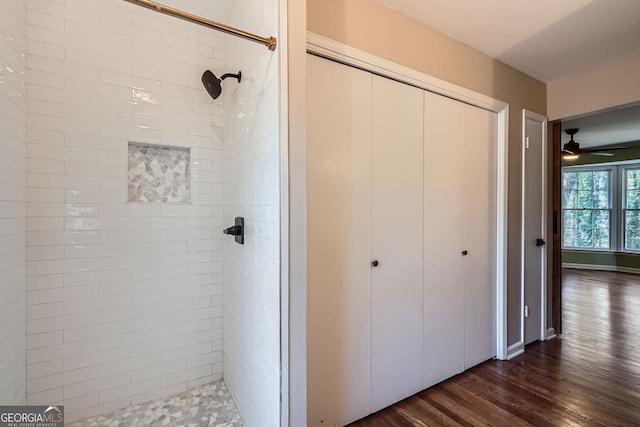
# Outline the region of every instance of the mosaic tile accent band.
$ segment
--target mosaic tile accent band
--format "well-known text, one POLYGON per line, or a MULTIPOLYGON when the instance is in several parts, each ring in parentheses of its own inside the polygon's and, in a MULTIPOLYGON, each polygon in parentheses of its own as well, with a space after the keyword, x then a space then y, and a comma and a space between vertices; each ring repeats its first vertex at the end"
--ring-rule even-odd
POLYGON ((190 150, 186 148, 150 145, 129 142, 128 149, 128 202, 149 203, 190 203, 191 185, 190 150))

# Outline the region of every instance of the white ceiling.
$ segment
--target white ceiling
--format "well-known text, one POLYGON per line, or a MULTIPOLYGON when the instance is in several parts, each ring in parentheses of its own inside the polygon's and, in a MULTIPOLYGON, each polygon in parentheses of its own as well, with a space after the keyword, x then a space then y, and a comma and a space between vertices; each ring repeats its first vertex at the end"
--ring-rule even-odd
POLYGON ((471 46, 544 82, 574 75, 625 59, 640 56, 640 0, 378 0, 383 3, 453 38, 471 46))
POLYGON ((577 128, 581 130, 574 136, 574 140, 578 142, 582 148, 640 142, 640 104, 622 107, 598 112, 562 122, 563 135, 562 136, 562 144, 568 142, 570 138, 563 130, 572 128, 577 128))

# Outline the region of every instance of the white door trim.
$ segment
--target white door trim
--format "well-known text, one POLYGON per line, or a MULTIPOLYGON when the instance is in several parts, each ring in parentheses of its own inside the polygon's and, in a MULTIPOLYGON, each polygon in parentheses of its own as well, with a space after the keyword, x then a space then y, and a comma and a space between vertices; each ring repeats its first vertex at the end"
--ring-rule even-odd
POLYGON ((281 325, 283 343, 281 350, 283 377, 281 423, 282 427, 307 425, 307 340, 306 331, 307 307, 306 280, 307 276, 306 225, 306 81, 306 1, 280 0, 281 15, 278 51, 281 59, 280 66, 281 85, 280 90, 280 116, 287 115, 287 127, 280 127, 281 171, 281 257, 286 263, 281 264, 281 276, 284 280, 281 289, 281 325), (286 75, 286 83, 281 79, 286 75), (286 20, 281 19, 286 13, 286 20))
POLYGON ((279 108, 280 112, 279 133, 279 159, 280 197, 280 330, 280 427, 288 427, 290 419, 290 407, 289 388, 290 368, 289 357, 290 353, 289 344, 290 289, 289 284, 289 190, 289 104, 288 41, 288 9, 286 0, 279 0, 280 11, 279 18, 279 35, 280 44, 278 53, 279 67, 279 108))
MULTIPOLYGON (((541 236, 547 241, 547 198, 548 194, 547 187, 547 133, 548 119, 546 117, 525 109, 522 109, 522 185, 521 208, 521 289, 520 320, 521 318, 520 338, 519 342, 523 344, 523 352, 525 339, 524 332, 524 306, 525 284, 525 217, 526 195, 525 185, 527 177, 526 172, 526 161, 525 163, 527 138, 526 133, 526 120, 529 119, 540 123, 542 136, 542 164, 541 168, 542 172, 541 180, 542 200, 541 236)), ((548 339, 547 325, 547 244, 540 249, 542 250, 541 261, 541 277, 540 326, 540 341, 544 341, 548 339)))
POLYGON ((507 240, 508 138, 509 104, 409 68, 311 32, 307 32, 307 52, 349 65, 429 91, 436 93, 497 113, 498 119, 497 168, 496 237, 496 358, 506 360, 508 355, 507 346, 507 305, 506 270, 507 240))

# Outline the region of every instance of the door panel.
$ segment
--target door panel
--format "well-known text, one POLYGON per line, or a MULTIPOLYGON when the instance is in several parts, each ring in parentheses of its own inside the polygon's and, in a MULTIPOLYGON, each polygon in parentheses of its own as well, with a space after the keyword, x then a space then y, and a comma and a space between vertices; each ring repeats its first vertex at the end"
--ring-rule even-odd
POLYGON ((373 75, 372 110, 372 258, 379 261, 379 266, 372 269, 372 318, 371 377, 372 411, 376 411, 422 390, 423 358, 423 255, 422 247, 423 197, 423 90, 373 75))
POLYGON ((308 55, 308 123, 308 170, 307 174, 308 260, 308 320, 308 421, 310 426, 327 425, 344 425, 370 414, 371 364, 371 271, 370 267, 371 229, 371 109, 362 107, 371 104, 371 74, 362 71, 308 55))
POLYGON ((469 253, 464 259, 465 281, 465 370, 495 356, 496 352, 495 337, 496 326, 495 321, 495 305, 496 199, 497 184, 495 172, 496 166, 497 114, 473 106, 465 105, 464 123, 465 135, 464 163, 465 167, 464 175, 467 183, 465 187, 465 246, 469 253))
POLYGON ((461 118, 464 114, 464 104, 445 97, 425 92, 424 185, 424 282, 425 328, 424 332, 425 356, 425 388, 464 371, 464 272, 463 267, 464 231, 461 225, 464 221, 464 197, 467 180, 460 155, 464 149, 464 128, 461 118))
POLYGON ((545 239, 542 218, 544 214, 543 167, 544 156, 543 143, 543 128, 540 122, 529 118, 525 118, 525 136, 529 138, 529 148, 525 149, 524 166, 525 170, 524 195, 524 236, 523 240, 524 248, 524 303, 528 308, 528 317, 524 318, 524 342, 528 344, 541 338, 541 308, 542 286, 546 282, 543 278, 543 258, 546 254, 543 247, 536 246, 536 239, 540 238, 545 239))

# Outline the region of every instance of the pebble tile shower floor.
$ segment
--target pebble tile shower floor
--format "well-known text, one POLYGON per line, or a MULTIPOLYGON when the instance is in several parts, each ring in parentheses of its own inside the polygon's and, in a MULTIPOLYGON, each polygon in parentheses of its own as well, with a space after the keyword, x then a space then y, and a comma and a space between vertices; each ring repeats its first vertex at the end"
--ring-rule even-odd
POLYGON ((87 418, 70 424, 71 427, 90 427, 97 426, 120 427, 147 426, 166 426, 170 427, 185 426, 193 427, 197 426, 234 427, 244 426, 234 402, 223 381, 219 380, 163 399, 133 406, 97 416, 87 418))

